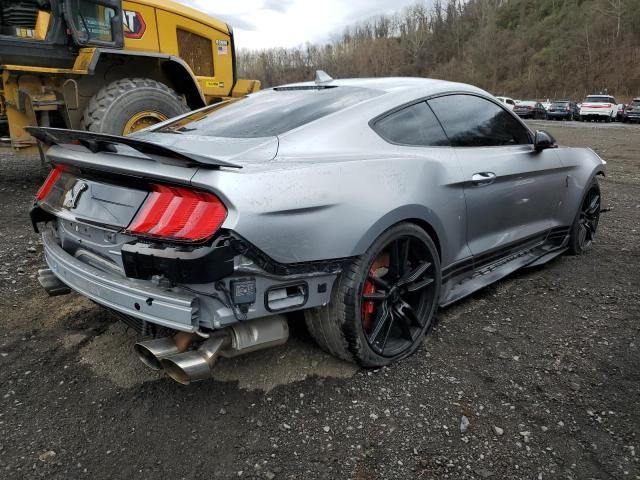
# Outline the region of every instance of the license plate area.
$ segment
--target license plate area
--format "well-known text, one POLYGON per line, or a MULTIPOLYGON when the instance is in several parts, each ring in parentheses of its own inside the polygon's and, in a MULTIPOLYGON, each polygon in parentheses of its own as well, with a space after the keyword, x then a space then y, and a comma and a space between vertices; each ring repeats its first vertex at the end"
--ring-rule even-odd
POLYGON ((129 185, 125 186, 94 179, 80 177, 70 172, 63 172, 60 176, 43 203, 51 210, 61 212, 62 216, 98 225, 121 229, 127 228, 149 193, 146 189, 136 188, 129 185))

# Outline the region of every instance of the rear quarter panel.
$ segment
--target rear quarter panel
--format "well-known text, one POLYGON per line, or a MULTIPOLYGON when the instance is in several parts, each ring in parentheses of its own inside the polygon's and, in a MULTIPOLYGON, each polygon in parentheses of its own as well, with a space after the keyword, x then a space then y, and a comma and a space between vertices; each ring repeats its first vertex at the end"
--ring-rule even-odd
POLYGON ((453 158, 442 158, 450 149, 436 149, 434 156, 391 156, 378 154, 365 157, 354 155, 333 156, 331 160, 307 158, 301 162, 283 161, 267 168, 256 165, 237 172, 199 171, 194 178, 193 184, 216 192, 229 208, 229 214, 223 227, 235 231, 278 262, 289 263, 350 257, 362 254, 384 230, 403 220, 416 219, 429 223, 435 230, 442 248, 443 265, 468 255, 465 236, 466 216, 460 171, 453 158))

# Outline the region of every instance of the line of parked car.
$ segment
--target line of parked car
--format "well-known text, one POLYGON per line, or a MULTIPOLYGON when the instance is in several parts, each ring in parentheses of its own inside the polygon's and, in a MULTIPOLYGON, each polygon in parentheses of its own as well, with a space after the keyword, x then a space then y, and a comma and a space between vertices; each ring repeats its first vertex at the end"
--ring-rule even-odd
POLYGON ((579 103, 569 100, 548 101, 544 102, 533 100, 516 100, 509 97, 499 96, 495 97, 522 118, 535 119, 564 120, 591 121, 601 121, 610 122, 614 121, 629 122, 640 122, 640 97, 634 99, 628 104, 619 104, 612 95, 588 95, 583 102, 579 103))

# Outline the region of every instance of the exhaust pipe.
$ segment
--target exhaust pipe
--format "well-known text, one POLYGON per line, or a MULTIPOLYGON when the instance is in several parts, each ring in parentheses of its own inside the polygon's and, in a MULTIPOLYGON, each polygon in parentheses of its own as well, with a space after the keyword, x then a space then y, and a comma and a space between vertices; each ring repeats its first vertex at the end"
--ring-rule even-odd
POLYGON ((37 279, 41 286, 44 288, 48 295, 53 297, 58 296, 69 294, 71 291, 70 287, 69 287, 64 283, 49 269, 40 269, 38 273, 37 279))
POLYGON ((161 359, 170 356, 178 354, 186 351, 196 335, 195 334, 179 332, 173 337, 166 337, 143 342, 139 342, 134 345, 134 349, 141 361, 149 367, 155 370, 162 370, 161 359))
POLYGON ((160 365, 171 378, 177 382, 186 385, 196 381, 206 380, 212 376, 212 368, 220 356, 233 357, 259 350, 284 344, 288 340, 289 332, 286 317, 282 316, 274 316, 247 322, 240 323, 227 328, 204 342, 197 350, 165 357, 160 360, 160 365))
POLYGON ((211 338, 204 342, 197 350, 183 353, 167 358, 162 359, 160 363, 165 372, 174 380, 180 384, 187 385, 192 382, 205 380, 211 377, 212 369, 221 353, 222 349, 229 347, 231 344, 231 339, 227 332, 223 332, 219 335, 211 338))

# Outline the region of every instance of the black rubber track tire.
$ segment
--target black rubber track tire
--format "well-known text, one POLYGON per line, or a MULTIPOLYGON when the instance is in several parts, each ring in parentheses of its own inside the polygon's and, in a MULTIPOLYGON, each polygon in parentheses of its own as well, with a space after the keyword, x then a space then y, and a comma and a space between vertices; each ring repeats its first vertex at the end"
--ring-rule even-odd
POLYGON ((584 253, 590 249, 591 245, 585 249, 581 247, 578 238, 578 233, 580 225, 580 217, 585 200, 590 191, 594 188, 596 188, 600 197, 600 205, 602 205, 602 197, 598 181, 595 177, 585 191, 572 226, 570 232, 570 237, 568 247, 568 253, 571 255, 579 255, 584 253))
POLYGON ((182 97, 163 83, 151 79, 141 78, 128 78, 115 81, 102 88, 90 101, 83 114, 81 122, 81 129, 98 133, 121 135, 126 124, 133 115, 146 110, 159 112, 169 118, 188 112, 189 108, 182 97))
POLYGON ((384 232, 365 253, 346 266, 334 285, 330 303, 326 306, 305 311, 305 320, 309 333, 323 350, 338 358, 354 363, 366 368, 377 368, 391 364, 414 353, 434 323, 439 301, 441 278, 439 255, 434 243, 427 233, 417 225, 410 223, 400 223, 384 232), (383 357, 374 352, 367 342, 361 323, 361 310, 360 295, 366 275, 364 271, 379 252, 393 237, 403 235, 412 235, 424 241, 430 250, 434 261, 435 289, 433 304, 429 312, 430 318, 421 334, 409 349, 394 357, 383 357))

